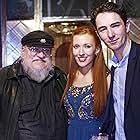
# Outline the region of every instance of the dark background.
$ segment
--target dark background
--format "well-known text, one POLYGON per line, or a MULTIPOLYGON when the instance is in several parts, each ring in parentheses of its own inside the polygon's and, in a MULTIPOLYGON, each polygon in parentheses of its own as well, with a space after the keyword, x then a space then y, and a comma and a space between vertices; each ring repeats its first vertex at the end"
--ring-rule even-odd
POLYGON ((90 14, 91 7, 93 6, 95 7, 101 3, 106 1, 108 0, 43 0, 43 17, 50 17, 54 16, 55 17, 60 16, 65 17, 69 16, 67 17, 84 17, 82 16, 88 17, 90 14), (47 8, 48 4, 48 1, 50 1, 50 5, 49 9, 47 8))
MULTIPOLYGON (((51 17, 56 16, 68 17, 66 16, 73 17, 81 17, 86 16, 87 18, 90 14, 91 7, 96 7, 102 3, 107 1, 109 0, 47 0, 43 0, 43 17, 51 17), (48 4, 49 1, 50 1, 50 5, 49 9, 47 8, 48 4)), ((140 17, 140 1, 138 0, 116 0, 116 2, 123 6, 126 10, 128 14, 129 17, 135 18, 140 17)))
POLYGON ((34 17, 34 0, 6 0, 7 5, 6 10, 7 8, 6 12, 7 10, 7 19, 10 20, 20 20, 33 19, 34 17))
MULTIPOLYGON (((86 17, 90 16, 90 13, 91 7, 96 7, 102 3, 107 1, 109 0, 42 0, 42 13, 43 17, 60 17, 58 16, 65 17, 75 17, 73 18, 80 17, 86 17)), ((10 20, 18 20, 33 19, 34 17, 34 0, 6 0, 7 4, 7 19, 10 20)), ((139 0, 117 0, 115 1, 124 7, 125 7, 129 17, 140 17, 140 4, 139 0)))
POLYGON ((127 12, 128 17, 133 18, 135 18, 140 17, 140 1, 138 0, 116 0, 116 2, 123 6, 127 12))

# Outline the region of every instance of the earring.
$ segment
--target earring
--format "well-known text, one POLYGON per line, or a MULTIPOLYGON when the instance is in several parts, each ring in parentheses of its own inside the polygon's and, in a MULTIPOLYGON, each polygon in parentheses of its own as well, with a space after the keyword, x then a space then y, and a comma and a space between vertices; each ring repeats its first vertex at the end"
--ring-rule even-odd
POLYGON ((99 53, 100 49, 96 49, 95 52, 96 57, 98 53, 99 53))

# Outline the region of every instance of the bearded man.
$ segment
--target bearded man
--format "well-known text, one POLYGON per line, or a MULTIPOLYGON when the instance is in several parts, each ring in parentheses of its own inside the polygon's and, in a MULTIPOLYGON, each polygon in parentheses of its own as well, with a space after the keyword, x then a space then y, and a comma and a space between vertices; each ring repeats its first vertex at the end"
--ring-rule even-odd
POLYGON ((0 69, 0 140, 66 140, 67 124, 67 116, 63 107, 63 105, 60 105, 60 102, 66 82, 66 77, 65 73, 58 68, 52 64, 52 57, 51 53, 54 46, 54 41, 53 37, 46 32, 38 30, 29 33, 22 38, 21 41, 22 45, 21 56, 18 60, 11 65, 0 69))

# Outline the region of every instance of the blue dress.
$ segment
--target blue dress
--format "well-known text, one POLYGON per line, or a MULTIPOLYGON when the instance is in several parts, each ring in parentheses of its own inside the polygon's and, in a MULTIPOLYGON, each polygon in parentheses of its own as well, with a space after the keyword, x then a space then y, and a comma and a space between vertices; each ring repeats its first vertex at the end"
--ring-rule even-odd
POLYGON ((64 104, 68 114, 69 118, 68 137, 68 139, 66 140, 90 140, 93 135, 98 135, 100 132, 103 121, 103 115, 102 115, 99 117, 95 117, 92 110, 93 110, 93 98, 94 98, 92 94, 93 88, 93 84, 83 87, 79 87, 73 86, 69 89, 64 101, 64 104))

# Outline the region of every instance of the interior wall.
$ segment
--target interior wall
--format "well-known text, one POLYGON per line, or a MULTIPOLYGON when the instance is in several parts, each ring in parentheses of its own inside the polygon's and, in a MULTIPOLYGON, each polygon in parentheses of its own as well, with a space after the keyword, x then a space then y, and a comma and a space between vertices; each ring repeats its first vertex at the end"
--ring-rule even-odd
POLYGON ((4 0, 0 0, 0 66, 1 68, 4 62, 5 58, 6 57, 2 57, 5 52, 6 46, 5 39, 6 41, 6 19, 7 21, 6 14, 6 1, 4 0))

